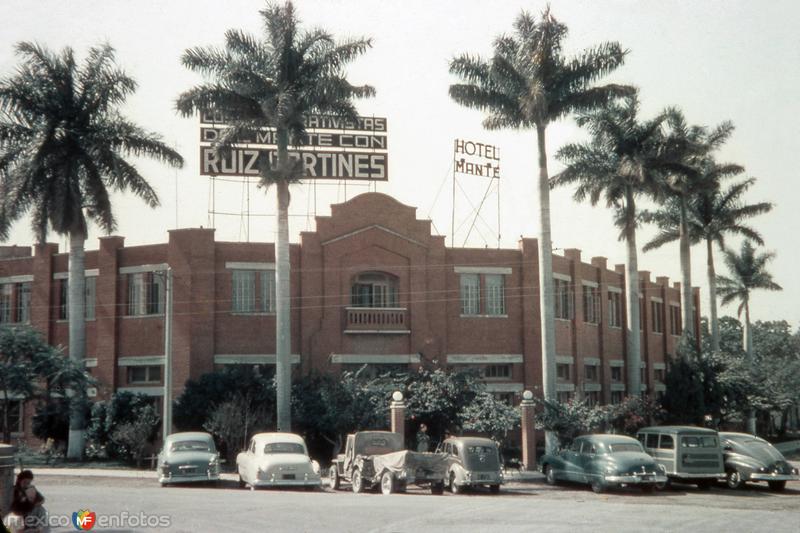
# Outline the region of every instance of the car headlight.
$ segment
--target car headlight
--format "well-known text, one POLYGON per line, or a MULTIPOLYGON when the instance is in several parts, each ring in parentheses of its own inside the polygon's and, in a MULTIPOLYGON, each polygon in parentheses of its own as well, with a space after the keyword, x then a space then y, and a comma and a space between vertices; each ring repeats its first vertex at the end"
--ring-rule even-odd
POLYGON ((758 470, 761 472, 766 472, 767 470, 767 468, 766 467, 762 467, 758 470))

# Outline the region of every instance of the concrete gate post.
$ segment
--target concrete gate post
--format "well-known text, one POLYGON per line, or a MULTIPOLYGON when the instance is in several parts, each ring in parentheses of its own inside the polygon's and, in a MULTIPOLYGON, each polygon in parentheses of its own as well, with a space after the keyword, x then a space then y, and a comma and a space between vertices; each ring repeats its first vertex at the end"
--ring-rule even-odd
POLYGON ((403 395, 400 391, 395 391, 392 395, 392 400, 390 404, 390 413, 391 431, 400 434, 405 440, 405 426, 406 406, 403 395))
POLYGON ((16 449, 14 445, 0 444, 0 513, 4 516, 9 512, 13 493, 13 489, 15 481, 14 466, 14 457, 16 449))
POLYGON ((533 401, 533 393, 529 390, 523 391, 523 398, 520 405, 521 417, 522 449, 522 460, 525 470, 530 471, 535 471, 537 467, 536 458, 536 448, 535 419, 534 415, 535 405, 533 401))

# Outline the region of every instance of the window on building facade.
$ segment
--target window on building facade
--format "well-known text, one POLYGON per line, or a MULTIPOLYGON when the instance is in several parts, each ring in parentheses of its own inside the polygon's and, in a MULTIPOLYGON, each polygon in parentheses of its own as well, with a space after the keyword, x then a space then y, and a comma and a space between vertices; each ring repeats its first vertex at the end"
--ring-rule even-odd
POLYGON ((498 274, 486 274, 484 278, 486 290, 486 313, 489 315, 506 315, 505 307, 504 286, 504 275, 498 274))
POLYGON ((356 278, 351 289, 351 306, 356 307, 375 308, 398 307, 397 280, 394 276, 388 274, 377 272, 360 273, 356 278))
POLYGON ((584 395, 585 400, 589 406, 597 406, 600 402, 600 391, 586 391, 584 395))
POLYGON ((480 314, 480 278, 478 274, 460 274, 460 289, 461 315, 476 315, 480 314))
POLYGON ((660 368, 656 368, 658 369, 654 369, 654 381, 663 383, 664 381, 665 374, 665 370, 660 368))
POLYGON ((12 306, 13 284, 0 284, 0 323, 12 323, 12 306))
POLYGON ((586 285, 583 285, 583 292, 584 320, 586 323, 597 324, 600 322, 600 295, 599 288, 586 285))
POLYGON ((613 382, 621 382, 622 380, 622 367, 616 366, 610 368, 611 380, 613 382))
MULTIPOLYGON (((84 293, 85 297, 85 319, 90 320, 95 319, 96 298, 96 276, 89 276, 85 278, 85 289, 84 293)), ((59 279, 58 320, 67 320, 69 315, 69 303, 68 305, 69 290, 68 279, 59 279)))
POLYGON ((23 402, 19 400, 8 400, 8 427, 10 433, 23 433, 24 429, 23 422, 24 418, 23 413, 23 402))
POLYGON ((616 405, 620 404, 623 402, 624 396, 624 391, 612 391, 611 394, 611 404, 616 405))
POLYGON ((256 311, 256 271, 248 270, 232 270, 232 312, 251 313, 256 311))
POLYGON ((556 398, 559 403, 567 403, 571 401, 573 393, 569 391, 559 391, 557 392, 557 396, 556 398))
POLYGON ((680 307, 676 305, 669 305, 670 313, 670 332, 672 335, 679 336, 681 335, 682 331, 680 307))
POLYGON ((15 311, 15 322, 20 323, 30 323, 31 289, 31 282, 16 283, 16 291, 17 295, 15 311))
POLYGON ((510 378, 512 374, 511 365, 509 364, 499 364, 497 365, 486 365, 482 370, 482 374, 484 378, 510 378))
POLYGON ((594 364, 585 364, 585 381, 597 382, 599 377, 599 367, 594 364))
POLYGON ((276 295, 276 285, 275 270, 265 270, 261 272, 260 281, 261 285, 260 289, 261 297, 260 308, 262 312, 269 313, 275 313, 276 295))
POLYGON ((159 364, 152 366, 131 366, 127 367, 127 379, 129 384, 146 384, 159 383, 161 380, 162 368, 159 364))
POLYGON ((573 316, 573 295, 571 290, 569 281, 556 278, 553 280, 554 286, 555 314, 555 318, 560 319, 571 319, 573 316))
POLYGON ((506 404, 506 405, 514 407, 516 405, 515 398, 515 394, 512 392, 494 392, 493 395, 498 401, 506 404))
POLYGON ((131 316, 139 316, 163 314, 164 310, 165 296, 164 283, 165 285, 165 274, 162 270, 155 272, 129 273, 127 279, 128 285, 127 315, 131 316))
POLYGON ((654 333, 663 333, 664 307, 663 302, 651 301, 652 326, 654 333))
POLYGON ((608 291, 608 323, 610 327, 622 327, 622 318, 621 293, 608 291))
POLYGON ((556 363, 557 379, 563 380, 570 381, 570 365, 567 363, 556 363))

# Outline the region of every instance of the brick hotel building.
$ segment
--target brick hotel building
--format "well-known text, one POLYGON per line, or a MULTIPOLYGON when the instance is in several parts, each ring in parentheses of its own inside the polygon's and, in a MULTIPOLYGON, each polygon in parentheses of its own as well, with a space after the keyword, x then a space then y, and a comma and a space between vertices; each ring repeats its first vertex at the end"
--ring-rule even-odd
MULTIPOLYGON (((368 371, 415 368, 423 364, 480 369, 489 389, 513 402, 523 389, 540 390, 542 377, 536 239, 521 238, 517 249, 446 248, 444 236, 431 235, 431 221, 416 219, 416 210, 380 193, 367 193, 331 207, 331 215, 316 217, 316 231, 301 233, 299 244, 291 244, 292 358, 294 373, 333 372, 369 365, 368 371)), ((227 365, 273 365, 275 360, 274 246, 270 243, 216 242, 213 229, 172 229, 167 243, 126 247, 122 236, 101 237, 98 250, 86 252, 87 367, 100 383, 95 395, 102 398, 114 391, 134 391, 158 397, 163 395, 164 335, 164 276, 159 273, 172 268, 174 292, 172 352, 173 398, 179 395, 186 381, 227 365)), ((573 397, 614 404, 633 391, 625 391, 625 286, 623 265, 609 269, 603 256, 583 262, 580 250, 570 249, 553 257, 555 300, 558 395, 561 400, 573 397)), ((29 323, 43 333, 49 344, 68 346, 67 297, 68 254, 59 252, 55 243, 33 247, 0 247, 0 324, 29 323)), ((664 389, 665 359, 675 352, 680 332, 680 289, 663 276, 651 281, 649 272, 641 272, 642 391, 656 396, 664 389)), ((30 438, 33 405, 15 407, 13 422, 17 438, 30 438)), ((698 290, 694 289, 694 306, 699 309, 698 290)))

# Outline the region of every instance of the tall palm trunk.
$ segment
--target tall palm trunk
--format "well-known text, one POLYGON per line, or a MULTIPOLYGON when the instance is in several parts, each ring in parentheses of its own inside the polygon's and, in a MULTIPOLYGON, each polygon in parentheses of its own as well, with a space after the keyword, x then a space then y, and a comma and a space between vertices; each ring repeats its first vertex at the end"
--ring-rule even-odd
POLYGON ((626 243, 626 317, 626 355, 627 377, 627 396, 638 396, 641 391, 641 353, 639 291, 638 264, 638 255, 636 241, 636 210, 633 189, 629 185, 626 189, 625 235, 626 243))
MULTIPOLYGON (((83 368, 84 364, 86 346, 85 327, 85 256, 84 252, 85 236, 82 231, 73 230, 70 234, 70 246, 68 284, 69 352, 69 356, 79 368, 83 368)), ((67 457, 71 459, 82 459, 84 450, 85 430, 84 403, 86 390, 74 390, 70 403, 70 418, 67 457)))
MULTIPOLYGON (((291 363, 290 359, 291 345, 290 270, 288 212, 290 200, 289 185, 285 175, 277 183, 277 213, 276 274, 276 373, 277 395, 277 431, 291 432, 291 409, 290 405, 291 385, 291 363)), ((278 157, 278 167, 284 171, 289 167, 288 144, 288 132, 283 128, 277 131, 278 157)))
MULTIPOLYGON (((551 240, 549 192, 550 188, 547 163, 545 136, 545 126, 539 125, 537 129, 539 176, 538 182, 540 215, 539 256, 539 276, 540 298, 542 365, 543 393, 546 400, 555 401, 557 396, 556 391, 556 358, 554 312, 554 292, 552 270, 552 244, 551 240)), ((554 431, 545 431, 545 445, 546 453, 554 453, 558 446, 557 437, 554 431)))
POLYGON ((682 302, 681 306, 682 320, 682 338, 695 339, 695 332, 693 316, 693 305, 691 275, 691 266, 690 245, 688 228, 686 199, 683 195, 680 200, 680 225, 679 232, 680 254, 681 278, 681 290, 682 302))
MULTIPOLYGON (((744 304, 745 314, 745 322, 743 332, 743 344, 747 359, 751 371, 754 365, 754 359, 752 335, 749 308, 749 301, 745 300, 744 304)), ((756 435, 756 413, 755 409, 751 407, 748 411, 747 424, 747 432, 756 435)))
POLYGON ((707 250, 707 272, 709 287, 709 308, 710 320, 711 346, 713 351, 719 351, 720 347, 720 336, 718 319, 717 314, 717 301, 716 278, 713 254, 713 240, 706 238, 707 250))

